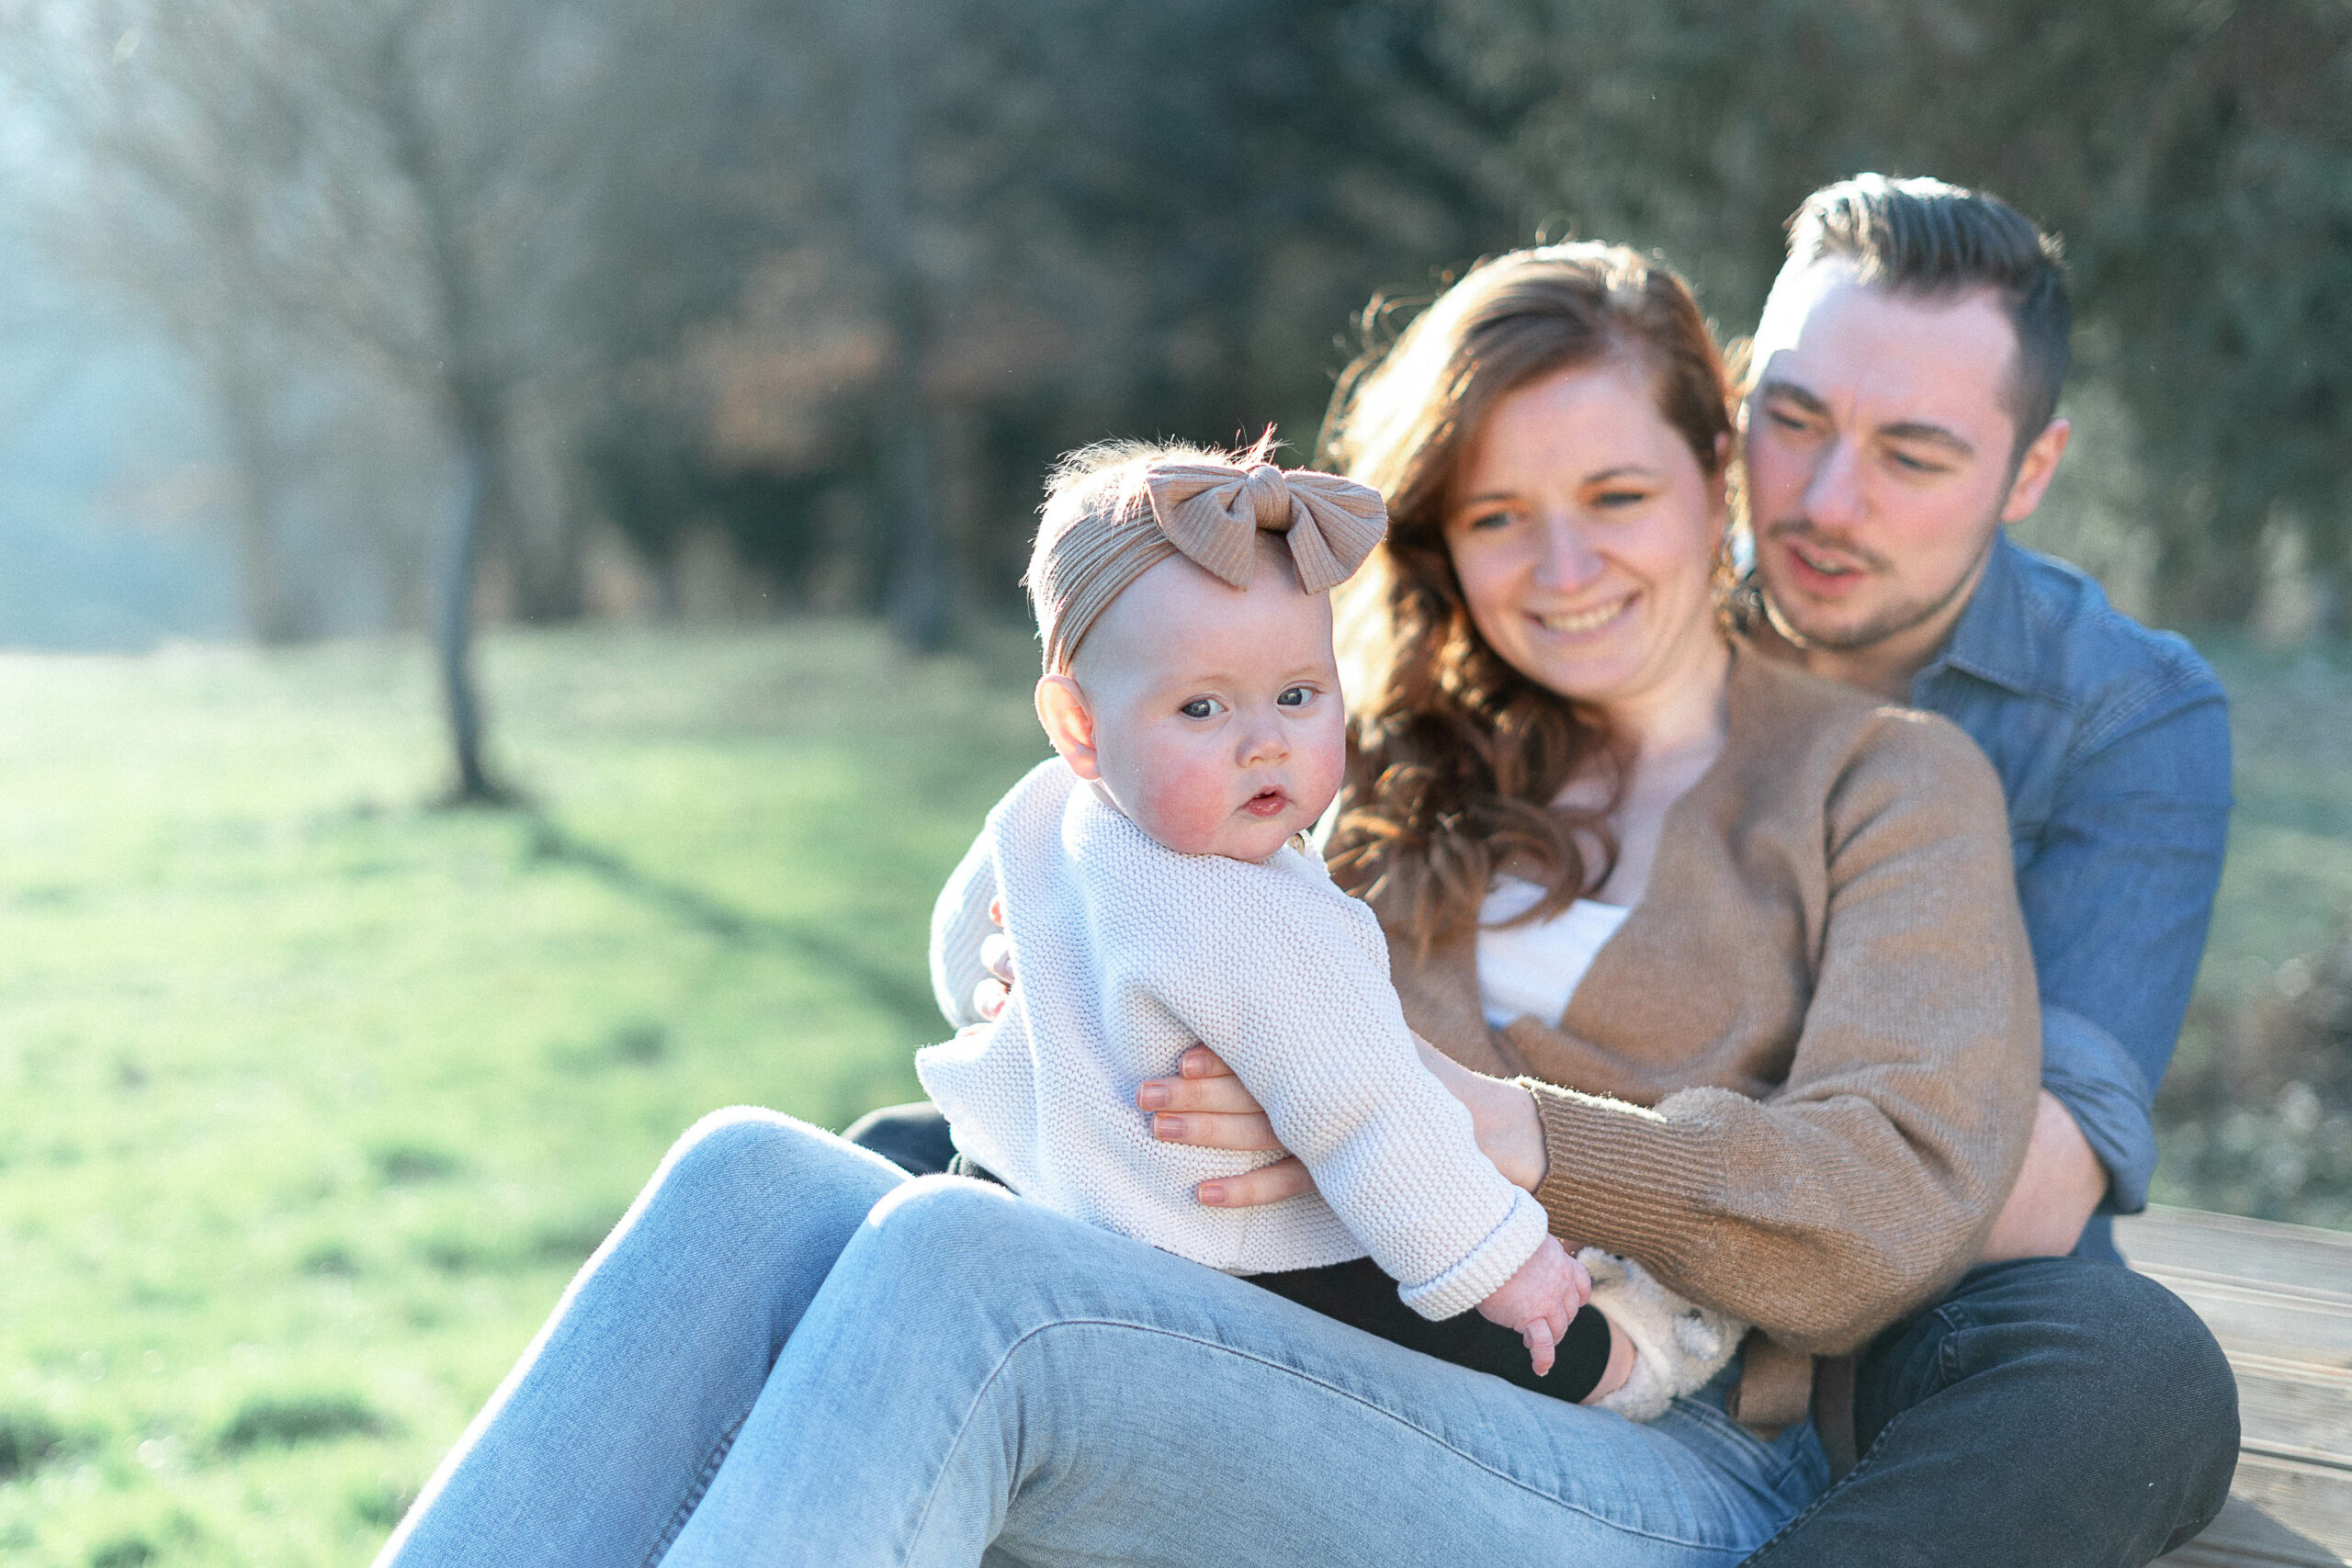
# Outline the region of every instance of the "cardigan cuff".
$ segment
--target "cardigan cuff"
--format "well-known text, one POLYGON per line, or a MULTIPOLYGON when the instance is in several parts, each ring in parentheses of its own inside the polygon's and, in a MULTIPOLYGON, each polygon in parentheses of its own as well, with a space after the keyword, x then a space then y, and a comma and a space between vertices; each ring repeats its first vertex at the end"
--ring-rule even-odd
POLYGON ((1694 1238, 1694 1223, 1711 1207, 1704 1199, 1720 1186, 1708 1173, 1714 1162, 1695 1146, 1696 1130, 1641 1106, 1523 1077, 1516 1080, 1532 1095, 1543 1127, 1547 1165, 1534 1195, 1546 1212, 1555 1235, 1577 1245, 1593 1245, 1656 1266, 1680 1258, 1694 1238))

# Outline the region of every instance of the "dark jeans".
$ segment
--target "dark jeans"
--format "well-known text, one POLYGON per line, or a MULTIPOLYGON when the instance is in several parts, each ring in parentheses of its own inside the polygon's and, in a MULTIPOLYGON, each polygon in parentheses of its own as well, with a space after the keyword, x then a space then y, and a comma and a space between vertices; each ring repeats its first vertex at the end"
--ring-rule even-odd
POLYGON ((2077 1258, 2024 1259, 1977 1267, 1937 1304, 1884 1330, 1858 1360, 1854 1392, 1855 1439, 1862 1458, 1850 1473, 1749 1559, 1744 1568, 1852 1565, 1856 1568, 2138 1568, 2195 1536, 2222 1507, 2234 1469, 2239 1434, 2235 1382, 2216 1342, 2187 1305, 2163 1287, 2120 1266, 2077 1258))
MULTIPOLYGON (((2177 1296, 2115 1264, 2063 1257, 1980 1266, 1935 1305, 1884 1330, 1858 1360, 1853 1402, 1859 1464, 1837 1486, 1747 1560, 1744 1568, 2137 1568, 2196 1535, 2221 1509, 2234 1468, 2239 1433, 2234 1380, 2211 1333, 2177 1296)), ((943 1170, 953 1151, 943 1117, 927 1103, 876 1111, 850 1130, 849 1138, 918 1173, 943 1170)))
MULTIPOLYGON (((1431 1323, 1400 1302, 1393 1281, 1367 1258, 1330 1266, 1247 1277, 1254 1284, 1341 1322, 1423 1354, 1503 1378, 1520 1386, 1575 1404, 1594 1389, 1606 1369, 1610 1347, 1608 1328, 1600 1314, 1589 1306, 1577 1314, 1555 1352, 1555 1368, 1541 1378, 1534 1373, 1521 1336, 1470 1313, 1431 1323)), ((956 1154, 944 1116, 929 1103, 886 1108, 869 1114, 852 1126, 844 1136, 916 1175, 944 1173, 956 1154)))

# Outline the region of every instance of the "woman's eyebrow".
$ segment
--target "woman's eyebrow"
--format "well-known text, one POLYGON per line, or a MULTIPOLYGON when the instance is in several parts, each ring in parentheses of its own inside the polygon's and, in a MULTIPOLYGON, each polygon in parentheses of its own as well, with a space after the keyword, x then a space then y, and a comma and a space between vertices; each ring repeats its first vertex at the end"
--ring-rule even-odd
POLYGON ((1453 502, 1447 509, 1449 513, 1455 513, 1476 506, 1497 502, 1508 502, 1515 499, 1515 492, 1505 491, 1486 491, 1462 497, 1453 502))
POLYGON ((1583 482, 1588 485, 1599 483, 1623 477, 1657 478, 1659 471, 1644 465, 1636 464, 1619 464, 1587 476, 1583 482))

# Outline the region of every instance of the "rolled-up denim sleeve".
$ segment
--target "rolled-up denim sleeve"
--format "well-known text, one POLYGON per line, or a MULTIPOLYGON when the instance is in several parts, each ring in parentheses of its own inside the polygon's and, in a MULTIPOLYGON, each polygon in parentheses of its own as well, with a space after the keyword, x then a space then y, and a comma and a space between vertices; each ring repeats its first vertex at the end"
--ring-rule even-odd
POLYGON ((2107 1211, 2132 1213, 2144 1207, 2156 1157, 2152 1103, 2174 1052, 2202 953, 2223 858, 2230 804, 2230 740, 2223 694, 2209 676, 2143 712, 2077 759, 2030 852, 2018 867, 2018 886, 2037 966, 2044 1023, 2043 1086, 2065 1106, 2110 1175, 2107 1211))

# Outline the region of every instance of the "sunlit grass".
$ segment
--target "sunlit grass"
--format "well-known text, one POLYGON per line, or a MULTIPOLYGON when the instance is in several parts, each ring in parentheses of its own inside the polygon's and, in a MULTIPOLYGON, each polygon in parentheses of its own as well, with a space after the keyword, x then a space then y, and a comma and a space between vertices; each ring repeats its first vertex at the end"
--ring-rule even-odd
POLYGON ((914 1093, 909 1050, 940 1031, 922 970, 927 906, 989 803, 1042 750, 1022 680, 955 660, 908 664, 859 626, 714 636, 530 636, 494 640, 486 665, 502 761, 536 812, 429 810, 444 772, 425 662, 413 649, 349 646, 275 657, 208 649, 136 660, 0 660, 0 1559, 14 1564, 360 1563, 678 1131, 717 1105, 758 1101, 838 1126, 869 1105, 914 1093))

